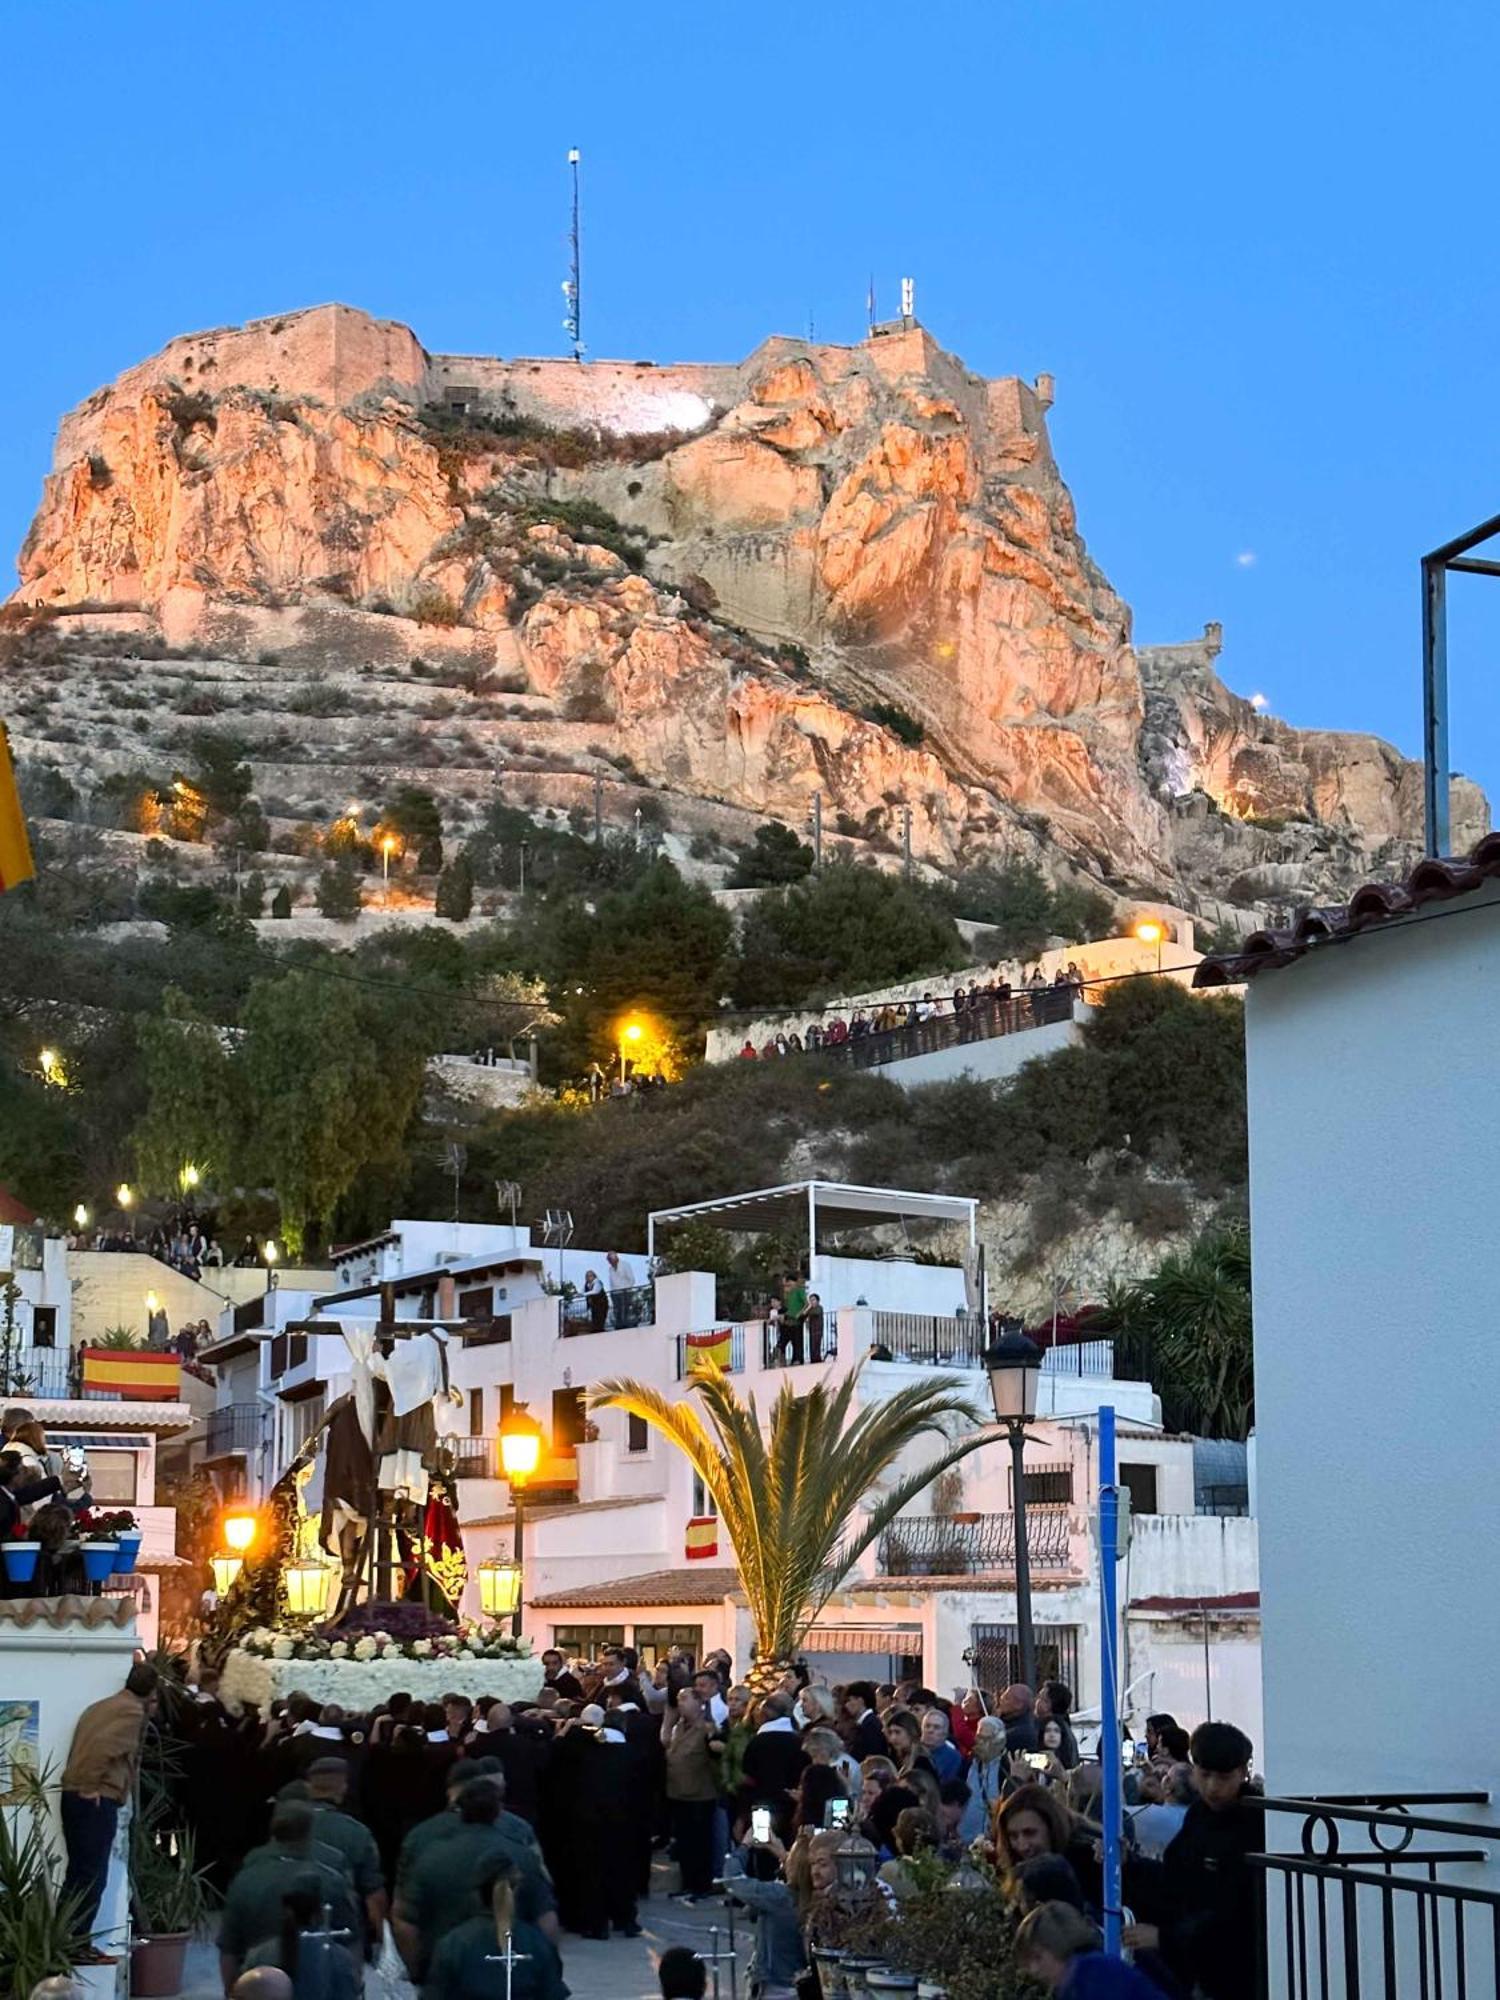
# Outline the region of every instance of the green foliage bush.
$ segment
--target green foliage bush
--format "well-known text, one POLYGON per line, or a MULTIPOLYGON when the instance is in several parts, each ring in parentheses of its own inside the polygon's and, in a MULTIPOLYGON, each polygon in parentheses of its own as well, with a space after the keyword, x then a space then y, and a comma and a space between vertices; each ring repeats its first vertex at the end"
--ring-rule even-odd
POLYGON ((968 958, 952 919, 911 883, 865 866, 837 862, 814 877, 763 893, 745 914, 729 990, 737 1005, 764 1007, 793 1006, 813 999, 838 997, 961 966, 968 958))
POLYGON ((435 895, 435 913, 440 918, 456 922, 464 921, 471 913, 474 894, 473 871, 466 852, 460 851, 439 875, 435 895))
POLYGON ((884 701, 867 704, 860 712, 865 718, 887 729, 908 747, 918 747, 925 738, 925 727, 920 721, 899 705, 884 701))
POLYGON ((735 866, 729 877, 727 887, 750 888, 782 885, 801 880, 811 872, 814 860, 813 847, 799 840, 795 832, 780 822, 769 821, 758 828, 752 842, 740 848, 735 866))
POLYGON ((319 911, 324 917, 340 921, 352 921, 358 917, 362 904, 360 884, 352 869, 344 863, 327 866, 320 872, 316 887, 316 901, 319 911))
POLYGON ((1034 863, 1026 860, 1010 860, 998 863, 984 863, 962 870, 947 891, 955 916, 996 926, 999 935, 993 948, 1001 958, 1031 959, 1039 955, 1054 935, 1073 943, 1108 936, 1121 927, 1111 902, 1101 893, 1072 885, 1053 886, 1034 863))

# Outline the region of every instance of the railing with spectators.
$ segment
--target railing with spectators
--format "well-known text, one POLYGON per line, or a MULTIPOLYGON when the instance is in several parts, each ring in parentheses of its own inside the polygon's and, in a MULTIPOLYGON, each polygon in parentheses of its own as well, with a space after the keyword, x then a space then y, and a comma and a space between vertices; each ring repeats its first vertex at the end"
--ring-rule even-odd
POLYGON ((675 1336, 676 1376, 679 1381, 690 1380, 693 1372, 715 1362, 729 1373, 743 1373, 745 1367, 746 1327, 738 1322, 675 1336))
MULTIPOLYGON (((950 1368, 980 1368, 990 1338, 978 1314, 946 1317, 876 1311, 873 1315, 871 1359, 950 1368)), ((1047 1347, 1042 1350, 1041 1371, 1046 1376, 1107 1379, 1113 1374, 1114 1352, 1112 1340, 1094 1339, 1047 1347)))
POLYGON ((588 1293, 579 1290, 558 1299, 559 1333, 566 1337, 654 1324, 655 1288, 653 1281, 640 1285, 588 1293))
MULTIPOLYGON (((878 1565, 882 1575, 959 1575, 1012 1570, 1016 1554, 1016 1516, 1009 1512, 964 1518, 940 1516, 898 1518, 880 1539, 878 1565)), ((1026 1509, 1026 1544, 1032 1570, 1059 1571, 1071 1566, 1071 1509, 1037 1506, 1026 1509)))
POLYGON ((767 1370, 791 1366, 818 1365, 836 1357, 838 1352, 837 1321, 834 1313, 807 1314, 801 1321, 767 1320, 761 1326, 761 1366, 767 1370))
POLYGON ((859 1024, 850 1023, 848 1038, 837 1042, 825 1038, 814 1052, 819 1059, 858 1068, 881 1066, 922 1055, 1070 1020, 1081 991, 1070 984, 1014 993, 1008 998, 987 996, 957 1012, 947 1010, 891 1028, 855 1030, 859 1024))

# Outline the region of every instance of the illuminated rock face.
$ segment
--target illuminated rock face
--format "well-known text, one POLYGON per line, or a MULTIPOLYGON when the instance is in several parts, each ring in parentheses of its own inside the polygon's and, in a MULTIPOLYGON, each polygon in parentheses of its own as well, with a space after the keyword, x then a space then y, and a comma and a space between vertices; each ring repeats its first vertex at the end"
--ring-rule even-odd
POLYGON ((274 646, 291 662, 347 672, 417 650, 517 677, 535 698, 528 734, 554 758, 611 743, 656 785, 800 823, 819 792, 827 825, 888 839, 909 807, 914 852, 943 864, 996 851, 1026 852, 1217 914, 1234 878, 1248 904, 1316 894, 1393 857, 1419 826, 1420 786, 1411 766, 1372 739, 1298 733, 1258 716, 1217 680, 1210 641, 1137 657, 1127 608, 1088 557, 1046 433, 1051 381, 980 380, 915 326, 883 329, 853 348, 772 338, 740 365, 668 365, 428 355, 408 328, 335 305, 176 340, 65 417, 41 507, 21 555, 21 600, 66 614, 133 616, 178 645, 208 646, 231 662, 274 646))

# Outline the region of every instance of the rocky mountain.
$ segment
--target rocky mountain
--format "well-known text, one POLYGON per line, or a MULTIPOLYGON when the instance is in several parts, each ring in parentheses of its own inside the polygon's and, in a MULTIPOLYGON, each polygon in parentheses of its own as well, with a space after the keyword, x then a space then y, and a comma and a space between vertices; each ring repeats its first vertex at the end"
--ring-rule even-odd
MULTIPOLYGON (((976 378, 914 323, 892 323, 850 348, 773 337, 741 364, 689 366, 430 355, 407 327, 328 306, 175 340, 65 417, 9 615, 41 611, 61 646, 41 669, 19 648, 0 683, 21 755, 106 775, 171 742, 139 719, 142 687, 153 720, 232 714, 270 813, 315 813, 346 791, 418 776, 461 824, 500 785, 511 803, 604 807, 624 819, 644 785, 666 795, 674 825, 732 840, 766 813, 801 827, 818 793, 827 831, 887 849, 909 830, 914 855, 940 866, 1007 852, 1231 922, 1404 865, 1420 827, 1420 772, 1375 738, 1292 731, 1230 694, 1214 672, 1217 627, 1189 646, 1136 650, 1127 607, 1088 557, 1046 433, 1052 382, 976 378), (156 664, 163 654, 194 659, 187 675, 156 664)), ((1488 823, 1482 796, 1458 787, 1454 838, 1465 845, 1488 823)))

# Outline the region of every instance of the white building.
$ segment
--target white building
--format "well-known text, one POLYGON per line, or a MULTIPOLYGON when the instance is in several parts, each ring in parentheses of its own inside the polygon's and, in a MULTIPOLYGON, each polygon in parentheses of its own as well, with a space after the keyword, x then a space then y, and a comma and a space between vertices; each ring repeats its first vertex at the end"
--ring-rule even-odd
POLYGON ((1491 1321, 1495 1284, 1493 1192, 1500 1183, 1500 1066, 1495 1039, 1500 952, 1500 837, 1489 835, 1470 863, 1424 862, 1403 888, 1371 887, 1342 910, 1317 912, 1294 932, 1256 936, 1239 959, 1208 963, 1203 982, 1250 976, 1247 1013, 1259 1505, 1265 1618, 1266 1772, 1275 1789, 1303 1793, 1500 1788, 1500 1686, 1488 1666, 1500 1653, 1500 1596, 1492 1586, 1490 1557, 1500 1526, 1494 1480, 1500 1353, 1491 1321), (1422 1727, 1450 1674, 1460 1683, 1461 1728, 1422 1727))
POLYGON ((0 1307, 0 1404, 31 1409, 55 1450, 81 1446, 87 1456, 94 1503, 103 1509, 131 1509, 141 1523, 143 1539, 134 1573, 111 1578, 105 1593, 134 1598, 140 1643, 154 1645, 160 1628, 162 1586, 178 1569, 175 1510, 157 1503, 157 1457, 162 1444, 187 1432, 193 1416, 183 1399, 181 1370, 175 1355, 77 1350, 73 1344, 73 1259, 62 1236, 46 1234, 22 1204, 6 1194, 0 1230, 0 1286, 10 1295, 0 1307))
MULTIPOLYGON (((584 1653, 611 1639, 653 1655, 673 1643, 750 1658, 750 1632, 728 1545, 686 1460, 638 1420, 616 1411, 586 1414, 587 1389, 610 1377, 632 1376, 673 1396, 686 1393, 695 1353, 715 1351, 765 1411, 784 1380, 806 1388, 821 1371, 860 1370, 861 1396, 872 1400, 940 1371, 958 1376, 983 1408, 989 1392, 978 1362, 984 1343, 970 1252, 974 1204, 966 1199, 802 1182, 695 1205, 647 1219, 653 1251, 675 1223, 703 1215, 729 1230, 805 1231, 811 1286, 825 1312, 821 1353, 787 1342, 741 1299, 721 1298, 712 1273, 675 1272, 611 1297, 606 1326, 596 1331, 584 1298, 556 1292, 558 1251, 531 1245, 527 1232, 490 1226, 484 1249, 462 1239, 410 1255, 417 1225, 407 1223, 334 1261, 355 1283, 319 1296, 279 1287, 237 1314, 208 1355, 220 1378, 216 1464, 229 1489, 262 1497, 352 1377, 340 1323, 374 1323, 397 1336, 425 1327, 445 1336, 454 1398, 441 1418, 456 1465, 469 1563, 513 1550, 514 1514, 497 1462, 496 1433, 511 1409, 523 1404, 547 1430, 551 1449, 526 1501, 527 1630, 536 1642, 584 1653), (954 1246, 949 1261, 917 1261, 912 1245, 921 1238, 954 1246)), ((1137 1713, 1166 1705, 1186 1721, 1221 1713, 1259 1727, 1256 1526, 1248 1517, 1243 1447, 1227 1447, 1228 1468, 1205 1466, 1201 1441, 1162 1435, 1158 1402, 1148 1383, 1114 1380, 1111 1344, 1092 1340, 1049 1353, 1026 1471, 1040 1669, 1072 1680, 1083 1707, 1097 1699, 1100 1628, 1090 1521, 1097 1484, 1097 1409, 1110 1402, 1120 1418, 1122 1475, 1136 1502, 1136 1534, 1122 1580, 1127 1680, 1137 1713)), ((906 1518, 864 1560, 811 1638, 808 1656, 828 1675, 921 1673, 936 1686, 999 1685, 1015 1677, 1014 1523, 1008 1448, 995 1444, 965 1461, 961 1491, 938 1496, 945 1511, 906 1518)), ((563 1282, 608 1269, 600 1253, 567 1250, 563 1282)))

